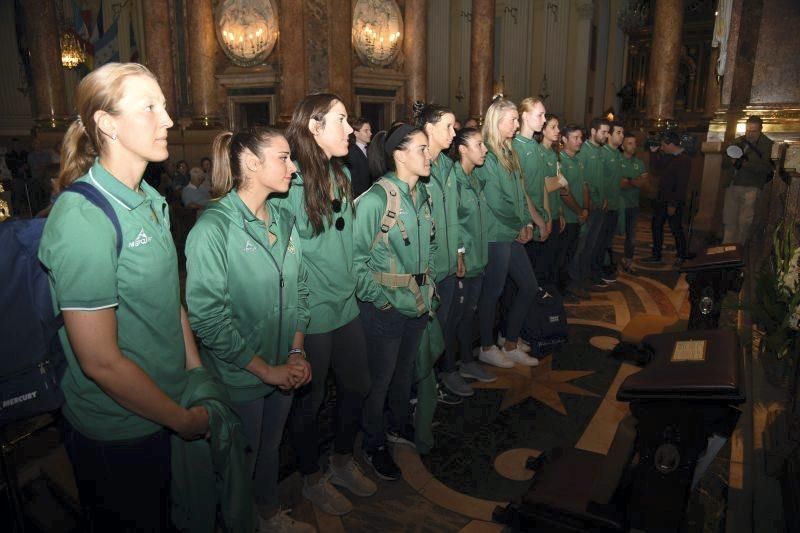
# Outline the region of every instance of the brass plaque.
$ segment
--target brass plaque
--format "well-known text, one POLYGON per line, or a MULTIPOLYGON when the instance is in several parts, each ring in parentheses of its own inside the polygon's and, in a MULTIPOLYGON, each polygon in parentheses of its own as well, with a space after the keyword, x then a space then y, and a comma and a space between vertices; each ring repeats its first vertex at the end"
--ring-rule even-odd
POLYGON ((704 361, 706 354, 706 340, 687 340, 685 341, 677 341, 671 358, 671 362, 704 361))

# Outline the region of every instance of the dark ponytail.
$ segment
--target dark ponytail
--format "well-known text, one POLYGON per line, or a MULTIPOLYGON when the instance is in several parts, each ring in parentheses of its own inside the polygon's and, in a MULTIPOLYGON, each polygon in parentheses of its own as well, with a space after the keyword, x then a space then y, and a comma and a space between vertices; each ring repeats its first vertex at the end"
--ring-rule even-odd
POLYGON ((233 189, 240 189, 244 184, 244 175, 242 171, 241 158, 245 150, 249 150, 256 157, 261 158, 261 150, 265 147, 269 146, 275 137, 283 137, 282 133, 275 129, 261 126, 255 126, 236 133, 226 131, 219 134, 214 139, 212 151, 213 156, 212 175, 212 196, 216 198, 222 197, 233 189))
POLYGON ((465 146, 471 137, 480 133, 479 129, 468 127, 467 128, 463 128, 457 131, 449 150, 448 155, 453 161, 457 162, 461 161, 461 157, 459 149, 460 146, 465 146))
POLYGON ((444 115, 449 114, 455 115, 450 108, 438 104, 416 101, 412 106, 412 124, 423 131, 426 124, 436 124, 441 120, 444 115))
POLYGON ((405 149, 408 145, 412 136, 421 131, 419 128, 403 123, 395 124, 389 131, 381 131, 374 135, 367 149, 367 154, 370 173, 373 179, 377 179, 383 176, 389 171, 395 171, 396 167, 393 155, 395 151, 405 149))

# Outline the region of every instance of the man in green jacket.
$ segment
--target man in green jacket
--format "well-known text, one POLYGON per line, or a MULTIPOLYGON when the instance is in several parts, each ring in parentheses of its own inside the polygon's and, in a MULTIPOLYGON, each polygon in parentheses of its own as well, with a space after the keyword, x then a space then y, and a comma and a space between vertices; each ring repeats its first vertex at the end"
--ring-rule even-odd
POLYGON ((744 244, 748 240, 759 196, 765 184, 771 179, 774 168, 770 158, 773 142, 762 133, 762 119, 757 116, 750 116, 746 122, 744 136, 737 138, 734 142, 744 153, 738 158, 725 157, 723 161, 723 169, 729 176, 729 183, 725 192, 723 212, 724 235, 723 242, 744 244))

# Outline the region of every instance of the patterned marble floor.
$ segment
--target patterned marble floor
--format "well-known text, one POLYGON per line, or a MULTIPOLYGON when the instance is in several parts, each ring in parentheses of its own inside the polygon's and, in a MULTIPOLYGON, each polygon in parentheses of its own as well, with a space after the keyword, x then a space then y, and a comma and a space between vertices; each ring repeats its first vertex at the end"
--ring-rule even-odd
MULTIPOLYGON (((432 532, 457 531, 468 533, 501 531, 501 526, 491 522, 492 509, 503 500, 501 490, 492 498, 476 490, 452 488, 434 475, 423 460, 410 447, 398 446, 394 453, 404 478, 398 483, 379 482, 379 492, 375 497, 355 500, 356 510, 341 518, 331 517, 298 500, 295 515, 316 523, 320 531, 407 531, 432 532)), ((538 414, 538 420, 550 425, 568 424, 567 410, 585 410, 589 401, 593 402, 572 441, 577 448, 606 454, 619 423, 628 413, 627 404, 616 401, 616 391, 624 379, 639 368, 626 364, 604 367, 598 371, 579 368, 555 369, 552 357, 546 357, 536 369, 517 367, 507 370, 491 369, 500 379, 489 385, 475 385, 477 398, 482 394, 495 394, 488 398, 491 420, 502 422, 503 412, 512 412, 523 403, 529 408, 536 406, 525 402, 537 402, 548 414, 538 414)), ((650 255, 650 222, 643 216, 638 223, 636 262, 635 274, 620 274, 617 282, 606 288, 592 291, 588 300, 567 305, 568 323, 589 351, 598 359, 615 344, 631 321, 637 317, 657 315, 667 322, 688 319, 688 287, 684 278, 674 269, 674 243, 668 231, 665 237, 664 265, 643 265, 637 261, 650 255)), ((499 450, 497 457, 485 457, 494 470, 491 475, 507 479, 512 492, 523 486, 530 473, 524 469, 525 458, 540 452, 532 447, 499 450)), ((614 253, 621 258, 624 242, 623 237, 617 236, 614 241, 614 253)), ((485 478, 487 473, 474 464, 459 464, 459 468, 473 469, 485 478)), ((473 444, 463 432, 460 440, 468 446, 473 444)), ((296 485, 300 482, 294 476, 285 482, 296 485)))

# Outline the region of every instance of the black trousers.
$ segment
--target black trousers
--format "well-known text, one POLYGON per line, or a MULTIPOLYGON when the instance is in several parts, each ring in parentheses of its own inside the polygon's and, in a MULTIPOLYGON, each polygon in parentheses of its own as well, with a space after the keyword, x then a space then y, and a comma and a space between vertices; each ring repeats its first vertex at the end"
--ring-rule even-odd
POLYGON ((567 223, 565 229, 560 235, 558 249, 558 254, 556 264, 556 280, 559 290, 563 293, 570 280, 567 267, 572 260, 576 252, 581 228, 579 223, 567 223))
POLYGON ((82 506, 88 516, 90 531, 94 533, 117 532, 164 532, 173 531, 170 520, 170 482, 171 478, 170 435, 164 430, 141 438, 115 441, 101 441, 90 439, 79 432, 65 420, 63 427, 65 448, 72 463, 82 506))
POLYGON ((300 474, 311 475, 319 470, 319 448, 320 442, 318 414, 326 392, 326 380, 329 369, 333 370, 336 386, 336 405, 334 451, 338 454, 352 454, 356 436, 360 428, 363 404, 370 387, 370 378, 366 342, 361 320, 357 317, 350 322, 333 331, 317 334, 307 334, 304 343, 307 357, 312 369, 312 382, 295 392, 294 404, 288 423, 297 457, 300 474))
POLYGON ((668 213, 668 202, 658 201, 655 206, 652 222, 653 248, 652 253, 654 257, 660 258, 663 246, 664 228, 664 223, 668 222, 676 244, 677 258, 685 258, 687 255, 687 246, 682 224, 683 209, 684 207, 682 202, 675 204, 675 212, 671 217, 668 213))

